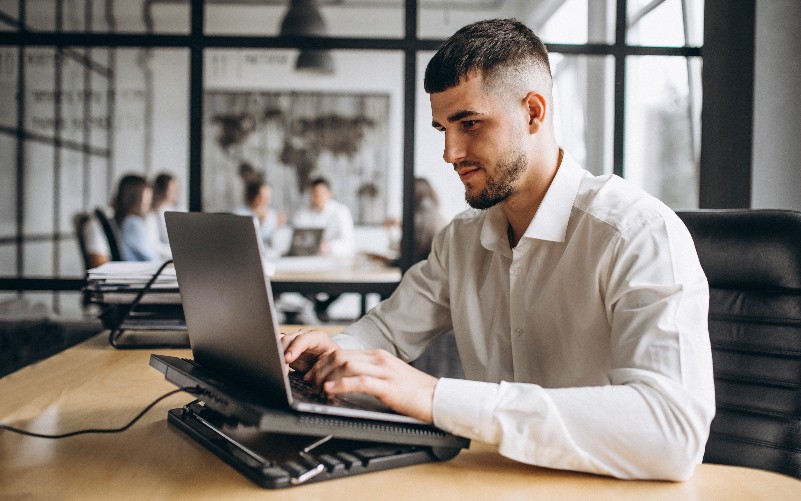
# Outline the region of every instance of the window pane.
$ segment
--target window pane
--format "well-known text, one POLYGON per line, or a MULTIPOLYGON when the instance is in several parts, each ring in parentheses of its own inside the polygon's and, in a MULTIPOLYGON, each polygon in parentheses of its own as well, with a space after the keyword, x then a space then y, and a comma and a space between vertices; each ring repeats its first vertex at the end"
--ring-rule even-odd
POLYGON ((90 155, 89 160, 90 164, 89 171, 88 187, 89 191, 87 204, 83 208, 90 212, 97 207, 105 207, 109 204, 112 194, 114 188, 110 173, 110 166, 107 158, 95 155, 90 155))
POLYGON ((3 13, 0 17, 0 31, 18 31, 19 0, 0 0, 0 13, 3 13))
POLYGON ((31 141, 24 142, 25 163, 24 192, 24 235, 37 235, 52 234, 54 227, 53 215, 54 211, 54 149, 52 145, 31 141))
POLYGON ((53 264, 54 258, 54 243, 51 241, 41 242, 37 241, 33 242, 29 241, 24 244, 23 257, 23 276, 28 277, 52 277, 56 276, 53 264))
POLYGON ((61 149, 61 164, 59 170, 59 225, 56 231, 61 234, 72 233, 72 217, 84 209, 83 202, 87 195, 84 180, 84 171, 83 164, 84 156, 82 152, 69 149, 61 149))
POLYGON ((31 48, 25 49, 24 65, 25 79, 25 128, 28 132, 53 138, 55 131, 55 103, 58 96, 55 91, 56 67, 56 53, 55 49, 48 47, 44 48, 31 48))
POLYGON ((614 69, 614 59, 610 56, 576 56, 551 53, 550 58, 554 84, 554 111, 555 129, 558 142, 567 151, 585 168, 596 175, 611 173, 613 169, 612 153, 613 149, 614 69))
POLYGON ((699 179, 700 79, 700 60, 675 57, 643 56, 627 58, 626 105, 625 117, 626 125, 624 175, 673 208, 697 208, 699 179))
MULTIPOLYGON (((17 255, 16 253, 17 247, 15 243, 0 243, 0 277, 13 277, 17 275, 17 255)), ((0 303, 5 299, 4 295, 0 294, 0 303)))
POLYGON ((58 0, 26 0, 26 24, 30 29, 38 31, 56 31, 60 26, 60 31, 69 32, 96 32, 105 33, 109 32, 148 33, 173 33, 184 34, 189 32, 189 0, 172 0, 168 2, 157 2, 150 0, 115 0, 107 2, 88 2, 84 0, 61 0, 61 14, 58 20, 58 0))
POLYGON ((17 162, 17 141, 16 136, 0 133, 0 165, 4 166, 0 170, 0 239, 12 237, 16 235, 16 218, 17 214, 16 205, 17 172, 16 168, 17 162))
MULTIPOLYGON (((382 0, 367 2, 342 2, 338 0, 318 0, 317 6, 308 10, 296 9, 291 15, 287 26, 294 26, 294 33, 287 34, 341 37, 364 37, 401 38, 404 32, 404 3, 398 1, 382 0)), ((264 0, 263 2, 242 4, 234 6, 228 5, 224 2, 208 2, 206 8, 205 32, 209 34, 221 34, 275 36, 281 34, 282 25, 290 10, 290 3, 286 0, 264 0)))
POLYGON ((576 0, 554 1, 509 0, 501 2, 494 0, 465 0, 461 2, 436 2, 420 1, 418 28, 420 38, 444 39, 466 24, 485 19, 515 17, 528 25, 547 43, 582 43, 595 42, 602 43, 611 42, 614 31, 614 0, 576 0))
POLYGON ((84 275, 83 263, 78 244, 73 230, 70 228, 63 232, 66 235, 70 235, 70 238, 63 240, 59 242, 59 255, 58 276, 63 277, 82 278, 84 275))
POLYGON ((651 0, 627 0, 628 27, 627 32, 627 43, 631 45, 656 46, 701 46, 703 39, 703 0, 666 0, 662 2, 655 2, 651 0))
POLYGON ((113 183, 125 173, 134 172, 152 175, 162 170, 168 170, 178 173, 180 185, 184 187, 188 170, 189 54, 187 49, 117 49, 114 79, 114 150, 113 183))
POLYGON ((55 0, 25 0, 25 24, 28 29, 35 31, 54 31, 56 28, 56 15, 55 0))
POLYGON ((104 31, 109 30, 119 32, 174 33, 185 34, 190 32, 190 9, 189 0, 175 0, 168 2, 156 2, 149 0, 113 0, 113 10, 105 14, 106 23, 98 25, 97 31, 104 31))
POLYGON ((66 48, 62 53, 60 80, 61 86, 60 99, 60 109, 62 126, 59 131, 60 137, 64 140, 80 144, 84 139, 84 103, 86 95, 84 91, 84 63, 85 53, 83 49, 77 48, 66 48))
POLYGON ((243 185, 240 168, 244 163, 263 174, 273 186, 272 205, 277 210, 289 214, 302 204, 306 184, 316 174, 330 179, 335 197, 350 208, 356 224, 381 224, 390 207, 400 207, 402 177, 403 57, 401 53, 382 51, 332 51, 336 71, 324 76, 294 71, 294 50, 214 50, 206 53, 203 195, 203 208, 207 211, 230 211, 242 205, 243 185), (291 91, 287 91, 287 82, 292 82, 291 91))
POLYGON ((17 128, 17 94, 18 72, 18 60, 19 48, 13 47, 4 47, 0 49, 0 127, 4 127, 17 128))
MULTIPOLYGON (((89 134, 88 143, 95 148, 106 150, 108 146, 109 135, 110 105, 109 94, 111 87, 111 76, 106 71, 89 71, 88 76, 90 80, 89 84, 91 91, 84 96, 85 104, 89 118, 89 134)), ((97 63, 99 56, 104 56, 109 49, 91 49, 90 58, 97 63)), ((100 63, 105 68, 110 68, 107 63, 100 63)))

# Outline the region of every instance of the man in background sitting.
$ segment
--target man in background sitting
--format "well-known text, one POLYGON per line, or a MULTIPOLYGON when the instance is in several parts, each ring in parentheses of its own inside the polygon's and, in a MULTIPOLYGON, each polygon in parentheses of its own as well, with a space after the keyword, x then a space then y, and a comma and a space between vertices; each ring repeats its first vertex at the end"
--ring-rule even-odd
POLYGON ((299 209, 295 214, 292 220, 292 226, 296 228, 323 228, 324 230, 319 254, 337 257, 352 257, 355 251, 354 238, 354 225, 351 213, 347 206, 333 199, 329 182, 325 178, 319 177, 312 180, 309 185, 309 206, 299 209))

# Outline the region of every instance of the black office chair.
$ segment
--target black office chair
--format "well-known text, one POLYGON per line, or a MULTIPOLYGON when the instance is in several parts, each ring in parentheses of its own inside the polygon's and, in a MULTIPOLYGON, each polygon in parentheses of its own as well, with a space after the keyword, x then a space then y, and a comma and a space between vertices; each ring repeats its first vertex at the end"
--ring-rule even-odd
POLYGON ((79 212, 73 216, 73 228, 83 262, 84 270, 89 270, 92 266, 86 242, 86 232, 92 217, 87 213, 83 212, 79 212))
POLYGON ((122 261, 120 241, 121 242, 120 232, 118 226, 114 220, 108 217, 105 211, 101 208, 96 208, 94 212, 99 222, 108 241, 110 257, 112 261, 122 261))
POLYGON ((702 210, 678 213, 693 236, 700 260, 710 284, 709 328, 712 348, 717 409, 703 462, 745 466, 774 471, 801 478, 801 212, 778 210, 702 210))

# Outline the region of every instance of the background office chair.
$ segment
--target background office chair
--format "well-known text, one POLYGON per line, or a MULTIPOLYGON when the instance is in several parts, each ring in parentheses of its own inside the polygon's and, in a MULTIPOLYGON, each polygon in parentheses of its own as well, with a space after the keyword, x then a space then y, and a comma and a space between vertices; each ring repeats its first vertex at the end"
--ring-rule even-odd
POLYGON ((79 212, 73 216, 73 227, 81 256, 84 264, 84 270, 88 270, 92 267, 86 241, 86 234, 87 228, 91 220, 91 216, 87 213, 83 212, 79 212))
POLYGON ((709 330, 712 346, 717 412, 711 426, 711 434, 706 447, 704 462, 745 466, 774 471, 801 478, 801 212, 777 210, 704 210, 678 213, 693 236, 700 260, 710 284, 709 330))
POLYGON ((103 231, 108 241, 110 255, 112 261, 122 261, 120 246, 121 238, 119 228, 114 220, 108 217, 105 211, 101 208, 96 208, 94 212, 103 229, 103 231))

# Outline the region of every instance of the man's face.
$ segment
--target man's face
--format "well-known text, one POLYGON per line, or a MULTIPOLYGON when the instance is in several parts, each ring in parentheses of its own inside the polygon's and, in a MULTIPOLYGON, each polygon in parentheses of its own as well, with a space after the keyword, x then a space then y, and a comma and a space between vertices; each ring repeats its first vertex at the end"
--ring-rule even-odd
POLYGON ((329 189, 323 184, 318 184, 311 187, 310 198, 312 207, 317 210, 322 210, 325 206, 328 201, 331 197, 331 193, 329 189))
POLYGON ((267 209, 271 202, 271 188, 266 185, 262 185, 260 189, 259 193, 256 199, 256 206, 260 209, 267 209))
POLYGON ((517 112, 498 96, 487 94, 483 88, 481 77, 476 75, 465 80, 456 86, 430 96, 433 120, 432 125, 445 134, 444 160, 453 165, 465 187, 465 199, 472 208, 485 209, 504 201, 514 192, 519 180, 527 169, 528 161, 522 140, 527 133, 523 112, 517 112))

